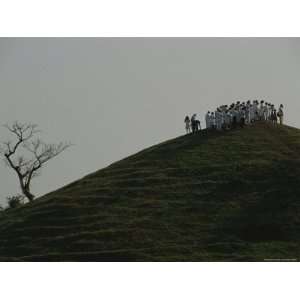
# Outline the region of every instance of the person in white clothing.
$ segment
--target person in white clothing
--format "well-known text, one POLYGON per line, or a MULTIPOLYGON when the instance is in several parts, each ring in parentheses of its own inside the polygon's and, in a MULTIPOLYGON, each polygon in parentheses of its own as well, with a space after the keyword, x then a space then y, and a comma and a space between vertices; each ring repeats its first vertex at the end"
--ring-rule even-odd
POLYGON ((263 110, 263 120, 266 121, 267 121, 268 117, 268 103, 265 103, 263 110))
MULTIPOLYGON (((242 128, 246 125, 250 125, 255 122, 260 120, 263 121, 272 121, 273 124, 277 124, 278 118, 281 125, 283 122, 283 105, 281 104, 277 112, 275 106, 269 102, 254 100, 249 100, 244 102, 240 101, 235 102, 230 105, 221 105, 213 112, 208 111, 205 116, 206 126, 207 129, 215 129, 219 131, 238 127, 242 128)), ((197 122, 195 114, 191 120, 193 125, 193 120, 197 122)), ((196 126, 196 132, 200 126, 196 126)))
POLYGON ((255 118, 255 113, 253 104, 250 104, 249 110, 249 114, 250 122, 249 122, 250 124, 254 122, 255 118))
POLYGON ((188 135, 191 131, 191 122, 189 116, 186 116, 184 121, 185 125, 186 132, 188 135))
POLYGON ((245 112, 245 122, 246 124, 250 124, 251 122, 250 114, 250 110, 251 102, 250 101, 251 100, 247 101, 245 112))
POLYGON ((226 129, 230 129, 231 124, 232 120, 232 118, 230 110, 229 109, 226 113, 225 118, 225 127, 226 129))
POLYGON ((261 100, 259 110, 259 120, 262 121, 264 116, 264 100, 261 100))
POLYGON ((257 110, 258 112, 257 106, 257 102, 258 101, 254 100, 252 105, 253 109, 253 117, 254 115, 253 121, 256 121, 257 119, 257 110))
POLYGON ((210 129, 211 127, 211 122, 210 124, 211 120, 210 115, 210 111, 208 111, 205 116, 206 126, 207 129, 210 129))
POLYGON ((216 128, 217 130, 221 130, 222 126, 222 118, 220 109, 218 108, 215 113, 215 122, 216 128))
POLYGON ((269 111, 268 118, 270 122, 272 118, 271 119, 272 112, 272 108, 273 110, 272 105, 270 102, 269 107, 269 111))
POLYGON ((283 115, 284 117, 283 109, 283 105, 281 104, 278 110, 278 114, 280 125, 283 125, 283 115))
POLYGON ((221 127, 223 130, 226 129, 226 106, 221 113, 222 120, 221 123, 222 124, 221 127))
POLYGON ((211 111, 210 124, 212 129, 215 129, 216 125, 216 123, 215 114, 212 112, 211 111))

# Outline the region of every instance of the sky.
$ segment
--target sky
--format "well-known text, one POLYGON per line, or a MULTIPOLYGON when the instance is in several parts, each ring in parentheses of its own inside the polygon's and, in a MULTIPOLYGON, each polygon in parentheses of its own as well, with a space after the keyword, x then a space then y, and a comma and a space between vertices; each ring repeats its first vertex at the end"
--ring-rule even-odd
MULTIPOLYGON (((300 128, 300 38, 0 38, 0 125, 17 121, 37 124, 42 131, 40 136, 46 143, 65 141, 70 142, 74 145, 45 165, 40 176, 32 181, 32 192, 37 196, 47 193, 147 147, 184 134, 184 116, 196 113, 204 127, 204 114, 222 104, 230 104, 235 101, 244 101, 256 99, 271 102, 278 106, 283 103, 285 107, 285 122, 289 125, 300 128)), ((16 174, 0 161, 0 204, 4 204, 6 196, 14 195, 20 192, 16 174)), ((0 141, 6 141, 9 137, 5 127, 0 127, 0 141)))

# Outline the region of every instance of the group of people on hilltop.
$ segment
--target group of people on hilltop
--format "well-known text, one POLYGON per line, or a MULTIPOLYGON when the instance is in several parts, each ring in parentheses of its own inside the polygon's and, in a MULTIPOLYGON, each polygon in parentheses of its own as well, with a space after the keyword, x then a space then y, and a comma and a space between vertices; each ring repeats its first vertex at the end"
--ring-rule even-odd
MULTIPOLYGON (((236 128, 237 126, 244 127, 245 125, 249 125, 257 121, 269 121, 274 125, 278 123, 278 119, 281 126, 283 123, 283 105, 281 104, 277 111, 274 104, 266 102, 263 100, 259 101, 257 100, 250 101, 242 102, 238 101, 229 105, 223 105, 219 107, 213 112, 208 111, 205 116, 206 126, 207 129, 228 130, 232 128, 236 128)), ((199 130, 201 130, 201 126, 200 121, 196 119, 196 113, 190 119, 187 115, 184 121, 185 123, 185 128, 187 133, 194 133, 199 130)))

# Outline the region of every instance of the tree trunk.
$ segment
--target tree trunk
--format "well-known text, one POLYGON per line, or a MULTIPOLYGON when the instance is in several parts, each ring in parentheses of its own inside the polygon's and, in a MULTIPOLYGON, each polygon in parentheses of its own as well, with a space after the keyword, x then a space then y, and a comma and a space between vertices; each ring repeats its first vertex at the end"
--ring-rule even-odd
POLYGON ((33 201, 35 197, 30 191, 30 189, 28 185, 27 187, 24 183, 22 178, 20 176, 19 178, 20 184, 22 192, 24 195, 29 201, 30 202, 32 202, 33 201))
POLYGON ((31 202, 33 201, 35 197, 31 192, 27 190, 23 190, 24 195, 26 196, 30 203, 31 202))

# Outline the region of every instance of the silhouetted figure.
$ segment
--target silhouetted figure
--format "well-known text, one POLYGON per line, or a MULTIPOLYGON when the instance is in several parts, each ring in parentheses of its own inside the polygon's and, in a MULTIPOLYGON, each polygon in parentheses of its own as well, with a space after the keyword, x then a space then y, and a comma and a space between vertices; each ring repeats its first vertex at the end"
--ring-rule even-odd
POLYGON ((277 113, 275 109, 274 109, 272 113, 272 118, 271 116, 272 122, 273 123, 271 124, 276 125, 278 120, 277 119, 277 113))
POLYGON ((191 121, 192 133, 195 133, 196 131, 196 125, 197 127, 196 120, 196 114, 193 114, 192 118, 191 116, 191 121))
POLYGON ((232 122, 232 128, 236 128, 237 126, 237 116, 235 115, 233 115, 232 122))

